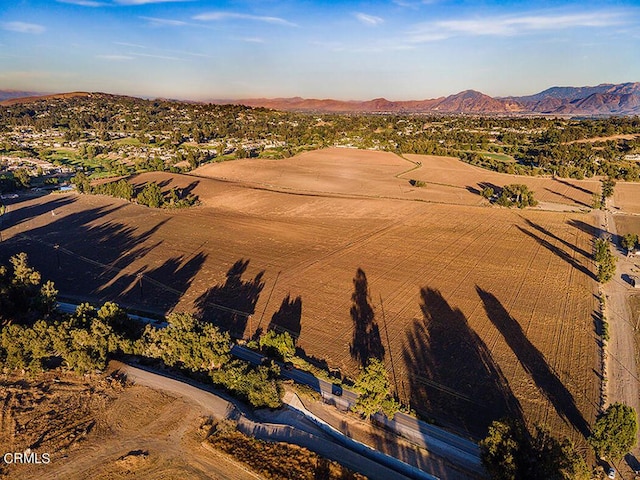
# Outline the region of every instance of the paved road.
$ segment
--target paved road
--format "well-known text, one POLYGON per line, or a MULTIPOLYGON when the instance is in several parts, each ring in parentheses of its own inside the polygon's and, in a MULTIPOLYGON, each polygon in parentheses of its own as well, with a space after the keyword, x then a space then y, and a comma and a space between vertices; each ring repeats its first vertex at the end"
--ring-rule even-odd
MULTIPOLYGON (((626 403, 640 412, 640 382, 637 369, 634 338, 638 320, 634 316, 629 303, 629 296, 633 293, 633 289, 627 280, 632 275, 638 275, 637 259, 631 258, 626 258, 626 252, 620 251, 614 243, 611 248, 618 259, 615 277, 603 287, 607 296, 606 307, 606 316, 609 323, 610 338, 607 343, 606 372, 607 379, 606 390, 606 405, 618 402, 626 403)), ((603 213, 596 211, 597 225, 603 230, 612 234, 615 240, 618 234, 613 212, 609 208, 603 213)), ((621 478, 631 478, 631 467, 621 462, 615 465, 620 474, 621 478)), ((636 445, 631 452, 635 459, 640 459, 640 445, 636 445)), ((637 468, 637 461, 633 461, 634 468, 637 468)))
MULTIPOLYGON (((476 473, 483 471, 480 458, 480 449, 475 443, 434 426, 418 420, 406 414, 400 412, 391 420, 379 414, 374 417, 380 424, 385 425, 388 429, 435 454, 466 470, 476 473)), ((356 403, 358 397, 357 393, 318 378, 311 374, 294 368, 289 371, 280 363, 282 377, 310 387, 321 394, 324 400, 343 409, 347 409, 356 403)), ((239 345, 233 345, 231 349, 232 355, 256 365, 261 364, 266 357, 259 353, 239 345)), ((134 315, 128 315, 132 319, 160 326, 167 325, 155 319, 134 315)), ((58 310, 71 314, 75 311, 76 305, 68 303, 58 303, 58 310)))
POLYGON ((424 472, 415 471, 411 476, 404 475, 403 469, 397 467, 394 463, 403 463, 389 457, 390 461, 382 462, 376 456, 368 454, 362 447, 364 446, 345 437, 345 441, 338 441, 305 419, 276 412, 262 411, 261 415, 268 422, 260 422, 250 418, 247 412, 240 411, 238 405, 221 397, 212 387, 197 384, 186 379, 174 378, 149 370, 135 367, 127 364, 117 363, 116 367, 127 375, 128 379, 138 384, 184 397, 197 404, 206 411, 220 418, 233 418, 238 424, 238 429, 244 433, 267 441, 284 441, 305 447, 324 457, 335 461, 372 479, 386 480, 390 479, 407 480, 411 479, 424 480, 436 480, 438 479, 424 472))
MULTIPOLYGON (((374 419, 396 433, 425 448, 435 454, 444 457, 453 463, 471 471, 477 472, 482 470, 479 447, 474 443, 437 427, 430 425, 404 413, 398 412, 392 421, 378 413, 374 419)), ((282 376, 308 386, 320 393, 325 400, 344 408, 354 405, 359 394, 341 387, 341 395, 334 394, 335 388, 333 384, 302 371, 296 369, 286 370, 282 368, 282 376)), ((233 345, 231 352, 234 356, 255 364, 260 364, 264 356, 243 346, 233 345)))

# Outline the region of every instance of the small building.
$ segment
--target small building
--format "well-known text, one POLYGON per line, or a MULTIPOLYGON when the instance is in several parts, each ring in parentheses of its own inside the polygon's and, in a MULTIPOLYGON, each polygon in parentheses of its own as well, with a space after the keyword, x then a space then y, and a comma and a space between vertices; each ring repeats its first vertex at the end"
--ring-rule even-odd
POLYGON ((636 276, 632 276, 631 275, 630 280, 632 287, 639 289, 640 289, 640 278, 636 276))

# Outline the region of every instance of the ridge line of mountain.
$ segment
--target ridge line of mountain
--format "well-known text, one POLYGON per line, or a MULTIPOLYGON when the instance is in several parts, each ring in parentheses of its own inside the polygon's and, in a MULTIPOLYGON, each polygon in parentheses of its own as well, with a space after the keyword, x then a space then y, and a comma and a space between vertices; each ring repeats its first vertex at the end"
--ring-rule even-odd
MULTIPOLYGON (((193 103, 237 104, 253 107, 261 107, 287 111, 341 113, 458 113, 481 114, 534 114, 579 115, 640 115, 640 82, 630 82, 619 84, 602 84, 595 86, 573 87, 552 87, 536 94, 524 96, 492 97, 475 90, 466 90, 453 95, 432 99, 395 101, 379 98, 364 101, 324 99, 308 99, 299 97, 277 98, 219 99, 193 103)), ((63 98, 93 94, 86 92, 75 92, 42 96, 36 92, 21 92, 0 90, 0 105, 9 105, 49 98, 63 98)))

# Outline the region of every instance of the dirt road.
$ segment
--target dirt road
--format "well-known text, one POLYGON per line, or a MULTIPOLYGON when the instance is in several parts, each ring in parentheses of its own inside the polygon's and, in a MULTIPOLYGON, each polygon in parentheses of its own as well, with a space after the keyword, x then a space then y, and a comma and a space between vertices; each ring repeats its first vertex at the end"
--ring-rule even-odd
MULTIPOLYGON (((617 402, 625 403, 640 411, 639 387, 640 383, 637 371, 634 335, 636 334, 636 325, 630 308, 629 299, 631 292, 630 284, 627 280, 635 267, 634 262, 626 256, 626 252, 622 251, 613 244, 613 250, 618 260, 615 277, 603 287, 606 298, 605 314, 609 325, 610 339, 606 347, 606 374, 607 378, 605 406, 617 402)), ((604 214, 598 211, 600 228, 616 239, 618 234, 612 211, 608 209, 604 214)), ((640 452, 640 447, 636 446, 632 454, 638 459, 640 452)), ((628 467, 622 464, 618 466, 623 474, 628 467)))

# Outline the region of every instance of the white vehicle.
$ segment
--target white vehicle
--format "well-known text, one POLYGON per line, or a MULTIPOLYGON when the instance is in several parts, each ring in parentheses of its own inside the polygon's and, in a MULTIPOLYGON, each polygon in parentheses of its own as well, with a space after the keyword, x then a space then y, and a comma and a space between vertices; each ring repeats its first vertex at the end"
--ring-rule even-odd
POLYGON ((608 478, 611 479, 615 479, 616 475, 616 472, 614 468, 610 468, 608 472, 608 478))

